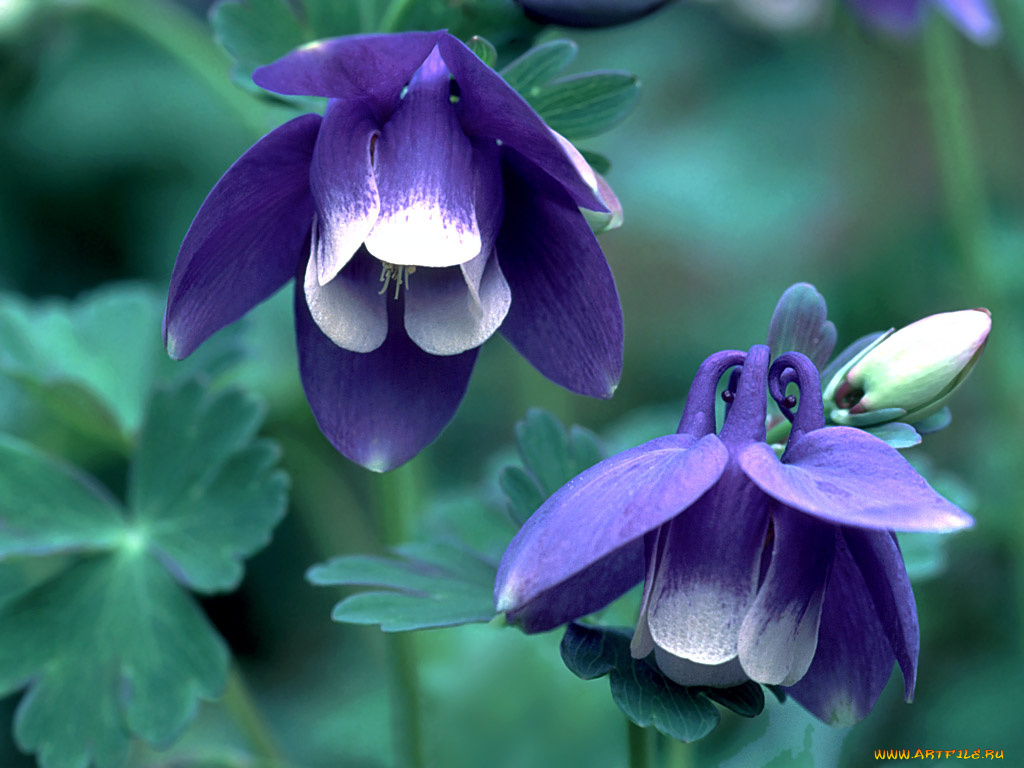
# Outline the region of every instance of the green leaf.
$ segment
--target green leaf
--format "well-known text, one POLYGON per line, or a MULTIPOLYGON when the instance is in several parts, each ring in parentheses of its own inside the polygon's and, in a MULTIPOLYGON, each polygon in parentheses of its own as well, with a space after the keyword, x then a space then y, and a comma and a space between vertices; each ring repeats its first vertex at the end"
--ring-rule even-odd
POLYGON ((99 768, 114 768, 125 764, 133 734, 157 745, 169 745, 195 714, 196 698, 213 699, 224 689, 229 653, 198 607, 184 594, 160 565, 140 552, 123 552, 112 556, 87 559, 0 610, 4 631, 0 646, 0 692, 9 693, 31 680, 15 720, 15 737, 21 749, 37 753, 42 768, 73 768, 92 762, 99 768))
POLYGON ((584 428, 574 427, 571 438, 561 423, 550 413, 539 409, 530 409, 525 419, 517 423, 515 428, 517 448, 525 469, 533 477, 545 499, 578 474, 589 467, 603 456, 596 437, 584 428))
POLYGON ((203 593, 235 589, 243 576, 242 560, 269 543, 270 533, 286 511, 288 480, 283 471, 274 469, 280 457, 277 446, 266 440, 253 440, 264 415, 260 401, 235 389, 211 395, 193 380, 178 388, 155 393, 133 465, 128 495, 130 512, 140 532, 183 582, 203 593))
MULTIPOLYGON (((692 742, 704 737, 716 727, 720 719, 719 711, 706 697, 707 689, 682 687, 667 678, 646 659, 632 659, 629 648, 632 631, 625 629, 569 624, 561 644, 562 657, 570 671, 584 679, 592 679, 609 674, 613 701, 633 723, 642 727, 654 726, 661 733, 681 741, 692 742)), ((729 706, 742 714, 755 709, 756 697, 744 685, 742 693, 715 693, 718 697, 727 701, 729 706)), ((760 700, 763 707, 763 693, 760 700)))
POLYGON ((504 467, 499 476, 499 484, 507 499, 510 517, 520 526, 542 505, 546 497, 537 484, 533 477, 520 467, 516 466, 504 467))
POLYGON ((639 95, 639 80, 633 75, 621 72, 593 72, 560 79, 526 95, 527 100, 551 128, 573 141, 598 135, 608 131, 623 120, 633 108, 639 95))
POLYGON ((117 501, 93 480, 69 466, 42 453, 30 445, 6 435, 0 435, 0 531, 0 558, 13 554, 41 555, 59 552, 108 548, 118 541, 123 531, 123 521, 117 501))
POLYGON ((913 425, 900 422, 891 422, 881 425, 865 428, 865 431, 884 441, 894 448, 901 449, 909 448, 920 444, 922 440, 920 435, 913 425))
POLYGON ((466 44, 487 66, 493 68, 497 61, 498 55, 494 45, 489 42, 486 38, 476 35, 468 40, 466 44))
POLYGON ((215 698, 225 686, 228 650, 181 583, 206 592, 234 586, 241 577, 241 559, 263 545, 284 510, 286 479, 275 467, 278 452, 268 443, 253 439, 262 409, 253 400, 231 391, 213 395, 192 380, 156 395, 152 400, 132 473, 129 509, 123 509, 96 481, 17 440, 0 436, 0 520, 6 532, 0 555, 18 558, 1 564, 0 610, 0 694, 28 687, 15 720, 15 738, 23 749, 37 754, 41 768, 119 768, 126 763, 133 739, 140 738, 158 747, 167 747, 196 715, 198 700, 215 698), (54 559, 52 552, 72 553, 54 559))
POLYGON ((578 50, 577 44, 570 40, 562 39, 548 42, 530 49, 499 72, 509 85, 525 97, 539 92, 539 88, 555 77, 567 67, 576 57, 578 50))
POLYGON ((85 294, 70 302, 62 299, 30 302, 13 295, 0 295, 0 372, 19 382, 36 401, 61 422, 106 444, 113 444, 126 451, 140 426, 151 391, 156 381, 178 381, 199 371, 216 374, 239 359, 241 351, 237 335, 223 334, 206 344, 186 361, 175 363, 168 358, 160 339, 165 296, 151 288, 136 284, 119 284, 85 294))
POLYGON ((580 150, 583 157, 596 173, 603 175, 607 175, 611 168, 611 162, 607 157, 599 153, 587 150, 580 150))
POLYGON ((765 703, 764 691, 761 685, 753 681, 748 680, 747 682, 730 688, 713 688, 707 687, 701 689, 704 695, 741 716, 750 718, 755 717, 763 711, 765 703))
POLYGON ((306 572, 309 582, 323 586, 371 586, 390 590, 363 592, 346 598, 335 607, 332 617, 335 621, 362 624, 377 624, 385 631, 400 631, 489 621, 494 617, 493 588, 496 566, 481 560, 470 550, 450 545, 420 543, 395 552, 393 557, 362 555, 339 556, 306 572))

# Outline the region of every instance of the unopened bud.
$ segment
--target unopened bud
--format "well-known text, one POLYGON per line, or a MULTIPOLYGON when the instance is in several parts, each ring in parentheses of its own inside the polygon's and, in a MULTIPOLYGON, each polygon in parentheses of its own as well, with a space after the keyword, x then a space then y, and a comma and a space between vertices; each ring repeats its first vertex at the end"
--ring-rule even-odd
POLYGON ((841 423, 869 423, 868 417, 874 413, 884 420, 896 419, 909 423, 917 422, 936 412, 970 372, 984 348, 991 326, 991 316, 987 309, 980 308, 932 315, 881 338, 839 372, 826 389, 826 396, 837 408, 831 415, 832 420, 841 423))

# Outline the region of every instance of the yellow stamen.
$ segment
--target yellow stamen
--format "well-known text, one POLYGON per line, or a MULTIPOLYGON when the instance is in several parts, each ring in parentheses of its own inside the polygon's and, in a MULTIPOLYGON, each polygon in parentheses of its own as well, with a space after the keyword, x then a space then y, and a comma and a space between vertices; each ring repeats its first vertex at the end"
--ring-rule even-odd
POLYGON ((398 299, 402 287, 404 286, 405 290, 409 291, 409 276, 416 271, 416 265, 397 265, 382 261, 382 266, 379 280, 384 284, 378 294, 384 294, 387 290, 392 280, 395 282, 395 288, 394 299, 398 299))

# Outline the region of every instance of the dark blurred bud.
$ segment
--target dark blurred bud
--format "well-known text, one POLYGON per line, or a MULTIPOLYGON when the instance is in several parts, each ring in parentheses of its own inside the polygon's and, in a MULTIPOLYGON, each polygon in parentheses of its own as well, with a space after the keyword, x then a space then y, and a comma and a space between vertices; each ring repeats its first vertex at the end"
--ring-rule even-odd
POLYGON ((518 0, 520 5, 525 9, 528 16, 540 22, 577 27, 604 27, 627 23, 646 15, 666 4, 669 0, 518 0))

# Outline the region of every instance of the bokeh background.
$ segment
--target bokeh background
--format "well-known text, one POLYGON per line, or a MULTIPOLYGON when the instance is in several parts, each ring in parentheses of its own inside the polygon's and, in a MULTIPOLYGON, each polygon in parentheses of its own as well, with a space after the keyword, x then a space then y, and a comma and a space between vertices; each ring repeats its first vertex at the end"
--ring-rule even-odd
MULTIPOLYGON (((254 311, 243 332, 255 353, 229 379, 261 393, 271 403, 265 432, 280 442, 293 483, 291 508, 269 547, 252 560, 239 592, 203 601, 204 609, 229 641, 276 741, 295 767, 393 766, 389 647, 378 629, 334 624, 328 614, 343 592, 307 585, 304 570, 334 554, 383 551, 388 541, 428 534, 447 523, 433 508, 446 499, 462 509, 501 504, 496 473, 511 460, 514 424, 536 405, 614 441, 672 431, 696 364, 713 351, 762 342, 773 306, 787 285, 808 280, 824 293, 842 345, 870 331, 903 325, 932 312, 980 306, 991 308, 995 325, 986 354, 953 403, 954 422, 924 445, 935 467, 974 496, 977 527, 949 539, 943 556, 915 584, 923 635, 916 703, 903 704, 898 671, 869 719, 850 730, 823 727, 790 702, 750 722, 727 715, 715 734, 691 748, 652 746, 667 766, 863 766, 877 748, 1004 749, 1007 765, 1024 764, 1024 731, 1020 727, 1024 521, 1024 27, 1012 0, 997 5, 1008 28, 997 46, 984 48, 950 37, 965 70, 964 101, 938 86, 918 40, 892 40, 864 28, 844 8, 816 1, 737 2, 731 4, 678 2, 638 23, 606 31, 546 30, 546 37, 570 36, 580 44, 574 71, 614 67, 638 74, 644 86, 636 112, 614 131, 585 145, 611 158, 609 178, 625 209, 625 226, 601 237, 620 289, 626 325, 625 372, 615 399, 603 403, 567 394, 539 376, 498 337, 485 344, 462 409, 441 437, 413 462, 427 489, 398 531, 385 529, 373 507, 382 480, 339 457, 315 427, 296 376, 289 289, 254 311), (945 176, 934 122, 941 113, 965 118, 981 183, 973 198, 978 216, 968 239, 949 190, 965 180, 945 176)), ((71 297, 114 281, 135 280, 165 290, 178 246, 198 206, 217 178, 255 138, 293 113, 258 100, 229 80, 230 59, 213 40, 202 1, 133 0, 75 3, 38 7, 33 0, 0 0, 0 290, 30 297, 71 297)), ((431 766, 624 766, 627 730, 604 681, 580 682, 559 661, 557 635, 526 637, 511 629, 484 625, 414 633, 426 757, 431 766)), ((207 744, 244 747, 244 738, 221 705, 210 703, 171 754, 137 750, 138 766, 168 765, 207 744)), ((34 766, 10 742, 14 696, 0 703, 0 766, 34 766)), ((121 491, 122 474, 107 454, 77 451, 74 459, 121 491)), ((18 396, 0 381, 4 424, 16 430, 18 396)))

